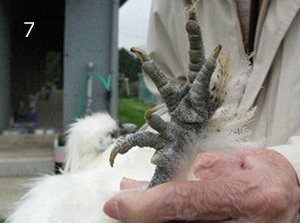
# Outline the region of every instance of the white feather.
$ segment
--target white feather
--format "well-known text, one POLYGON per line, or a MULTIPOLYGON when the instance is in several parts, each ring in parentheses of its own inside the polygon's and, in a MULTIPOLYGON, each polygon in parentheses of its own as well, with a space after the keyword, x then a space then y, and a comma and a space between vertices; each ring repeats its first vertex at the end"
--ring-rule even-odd
POLYGON ((134 179, 149 180, 153 174, 154 166, 150 163, 150 159, 153 153, 153 149, 147 148, 139 149, 141 148, 134 149, 125 156, 119 156, 118 161, 113 169, 109 165, 109 157, 112 146, 111 144, 114 140, 110 136, 110 132, 117 129, 117 124, 110 116, 104 113, 97 113, 80 120, 71 126, 69 133, 67 147, 67 170, 62 175, 50 176, 46 176, 35 180, 27 185, 30 189, 20 201, 16 205, 15 209, 7 221, 11 223, 22 223, 26 222, 35 223, 112 223, 116 221, 108 217, 103 213, 102 208, 104 204, 110 197, 119 192, 119 183, 123 177, 128 177, 134 179))
POLYGON ((246 110, 241 110, 240 105, 246 85, 250 76, 251 68, 249 60, 252 55, 245 57, 240 60, 232 60, 230 53, 225 57, 220 54, 218 66, 212 77, 211 86, 211 92, 213 99, 218 101, 218 106, 211 119, 207 121, 199 137, 197 147, 201 148, 201 150, 214 149, 222 150, 225 149, 260 147, 263 141, 260 142, 250 143, 249 137, 251 133, 247 128, 247 126, 251 121, 255 115, 256 107, 246 110), (231 61, 238 61, 234 63, 231 61))
POLYGON ((111 133, 118 130, 118 127, 115 121, 106 113, 95 113, 91 116, 87 116, 83 119, 79 119, 75 123, 71 125, 69 130, 67 133, 66 155, 67 155, 65 167, 65 171, 73 173, 80 172, 93 168, 99 164, 99 159, 102 157, 98 154, 109 148, 109 146, 116 140, 111 137, 111 133))

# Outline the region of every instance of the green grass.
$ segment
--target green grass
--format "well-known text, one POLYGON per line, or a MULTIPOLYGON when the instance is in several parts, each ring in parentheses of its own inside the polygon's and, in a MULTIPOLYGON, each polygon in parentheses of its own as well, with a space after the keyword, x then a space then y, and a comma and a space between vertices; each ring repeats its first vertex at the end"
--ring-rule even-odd
POLYGON ((137 125, 139 129, 145 122, 144 115, 145 111, 149 109, 150 108, 154 107, 154 105, 148 104, 135 98, 120 98, 119 101, 119 118, 122 123, 132 123, 136 125, 137 125))
POLYGON ((5 219, 0 219, 0 223, 4 223, 5 219))

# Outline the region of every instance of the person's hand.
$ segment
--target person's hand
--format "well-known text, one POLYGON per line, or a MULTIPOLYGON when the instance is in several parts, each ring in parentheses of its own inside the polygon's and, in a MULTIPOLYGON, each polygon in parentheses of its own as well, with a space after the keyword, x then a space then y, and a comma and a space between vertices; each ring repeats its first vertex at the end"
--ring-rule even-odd
MULTIPOLYGON (((287 160, 279 154, 271 150, 263 149, 255 150, 240 150, 237 155, 226 155, 215 152, 206 152, 200 155, 195 162, 191 171, 195 177, 201 179, 200 181, 169 182, 148 190, 131 190, 112 197, 104 206, 104 212, 111 217, 119 220, 125 223, 153 223, 166 222, 172 220, 190 221, 195 222, 252 223, 291 223, 297 221, 299 207, 300 193, 296 174, 294 170, 287 160)), ((145 183, 131 181, 127 179, 120 184, 123 189, 130 188, 138 188, 145 183)))

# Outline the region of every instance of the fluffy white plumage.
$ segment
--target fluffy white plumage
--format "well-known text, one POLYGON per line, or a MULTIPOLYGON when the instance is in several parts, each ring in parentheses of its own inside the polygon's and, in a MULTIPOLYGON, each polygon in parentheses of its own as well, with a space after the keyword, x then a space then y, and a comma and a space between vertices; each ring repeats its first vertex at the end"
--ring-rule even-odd
POLYGON ((221 149, 230 148, 257 147, 258 143, 250 143, 249 138, 250 132, 246 127, 255 115, 256 107, 246 110, 240 107, 240 105, 244 91, 250 75, 251 68, 249 58, 252 56, 243 58, 239 60, 232 60, 231 56, 229 53, 226 57, 220 54, 218 66, 212 77, 211 86, 211 93, 213 97, 218 99, 221 105, 214 113, 211 119, 208 120, 201 136, 206 139, 199 140, 199 146, 203 149, 207 149, 211 148, 216 149, 220 148, 221 149), (221 140, 221 144, 219 140, 221 140))
POLYGON ((108 149, 115 140, 113 137, 114 132, 118 131, 118 127, 115 121, 106 113, 96 113, 91 116, 88 116, 81 120, 71 125, 69 130, 67 132, 67 139, 66 154, 67 156, 64 171, 71 173, 76 173, 80 172, 94 168, 99 165, 101 157, 101 153, 108 149))
POLYGON ((35 180, 28 184, 29 192, 20 200, 12 214, 6 221, 10 223, 22 223, 26 222, 35 223, 112 223, 116 221, 108 217, 102 212, 102 208, 105 202, 113 195, 119 191, 119 183, 123 177, 146 180, 150 179, 154 169, 154 167, 149 161, 153 153, 152 149, 136 149, 128 156, 121 157, 115 167, 111 168, 108 161, 112 145, 116 139, 111 138, 111 133, 119 128, 116 123, 107 113, 97 113, 80 120, 72 125, 70 129, 67 144, 67 169, 62 175, 50 176, 46 176, 35 180))

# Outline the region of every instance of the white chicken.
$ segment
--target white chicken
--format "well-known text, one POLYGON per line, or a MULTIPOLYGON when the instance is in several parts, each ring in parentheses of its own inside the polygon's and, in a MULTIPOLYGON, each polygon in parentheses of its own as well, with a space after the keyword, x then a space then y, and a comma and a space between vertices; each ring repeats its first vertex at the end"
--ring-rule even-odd
POLYGON ((230 57, 224 57, 220 54, 221 46, 217 47, 214 53, 206 60, 204 54, 201 32, 195 20, 195 10, 190 10, 190 19, 188 29, 191 44, 190 54, 196 56, 191 58, 196 66, 190 66, 189 82, 180 89, 174 86, 166 77, 152 60, 144 53, 135 49, 135 53, 139 56, 144 63, 144 67, 154 80, 167 105, 163 105, 156 109, 149 110, 145 115, 149 125, 162 134, 150 132, 141 132, 130 135, 120 140, 113 150, 111 144, 115 141, 110 135, 118 128, 116 123, 109 115, 101 113, 91 115, 79 121, 71 126, 67 143, 67 152, 66 171, 60 176, 47 176, 31 183, 29 191, 16 207, 12 215, 8 218, 7 223, 102 223, 109 223, 118 222, 104 215, 102 208, 105 202, 112 196, 119 191, 119 183, 123 177, 149 181, 153 175, 155 166, 150 163, 151 157, 153 162, 157 164, 157 175, 151 186, 177 179, 179 174, 181 180, 194 179, 188 173, 197 154, 208 149, 218 149, 218 150, 256 147, 258 145, 249 143, 248 138, 249 133, 246 126, 255 113, 255 109, 244 110, 240 108, 240 103, 250 72, 250 68, 248 58, 231 62, 230 57), (174 166, 171 173, 165 172, 170 168, 161 168, 161 164, 174 166), (178 159, 176 165, 171 161, 176 154, 178 159), (115 163, 116 155, 125 153, 129 154, 125 156, 118 156, 115 163), (140 149, 136 147, 129 151, 131 147, 138 146, 147 148, 140 149), (153 159, 154 151, 147 146, 157 149, 153 159), (186 138, 183 144, 179 142, 181 138, 186 138), (205 119, 199 121, 202 112, 205 119), (109 160, 114 166, 114 168, 109 167, 109 160), (196 46, 196 51, 192 48, 196 46))
MULTIPOLYGON (((13 212, 6 221, 6 223, 22 223, 26 222, 35 223, 113 223, 117 221, 106 216, 102 210, 105 203, 112 196, 120 191, 119 185, 123 177, 149 181, 154 173, 155 166, 149 162, 155 150, 149 147, 141 148, 135 147, 125 156, 118 156, 113 169, 109 163, 109 158, 115 142, 114 134, 119 128, 116 122, 106 113, 96 113, 81 119, 71 125, 68 135, 66 147, 66 164, 64 172, 60 175, 47 176, 34 180, 28 184, 29 190, 25 195, 16 205, 13 212)), ((247 138, 249 133, 245 126, 254 114, 254 109, 247 111, 240 111, 237 106, 247 81, 249 70, 249 66, 247 58, 232 65, 229 59, 219 61, 220 69, 217 69, 212 78, 212 86, 216 82, 215 77, 230 73, 230 77, 226 96, 222 105, 207 122, 202 132, 198 137, 195 147, 200 148, 196 153, 213 148, 219 150, 238 148, 245 146, 249 148, 258 145, 248 143, 247 138)), ((161 105, 158 110, 166 115, 162 116, 165 120, 169 119, 165 106, 161 105)), ((193 163, 187 163, 185 167, 190 168, 193 163)), ((191 174, 186 179, 194 179, 191 174)))
POLYGON ((102 208, 104 204, 111 196, 119 191, 119 183, 124 176, 131 178, 149 180, 153 172, 154 166, 148 161, 153 153, 153 150, 135 150, 128 156, 120 158, 118 163, 115 168, 111 168, 108 161, 112 145, 115 140, 111 135, 118 130, 118 126, 114 120, 106 113, 96 113, 79 120, 71 126, 68 134, 67 145, 67 150, 66 171, 60 175, 46 176, 35 180, 28 184, 30 189, 15 207, 13 212, 6 221, 8 223, 22 223, 26 222, 35 223, 111 223, 116 221, 108 217, 103 213, 102 208))

